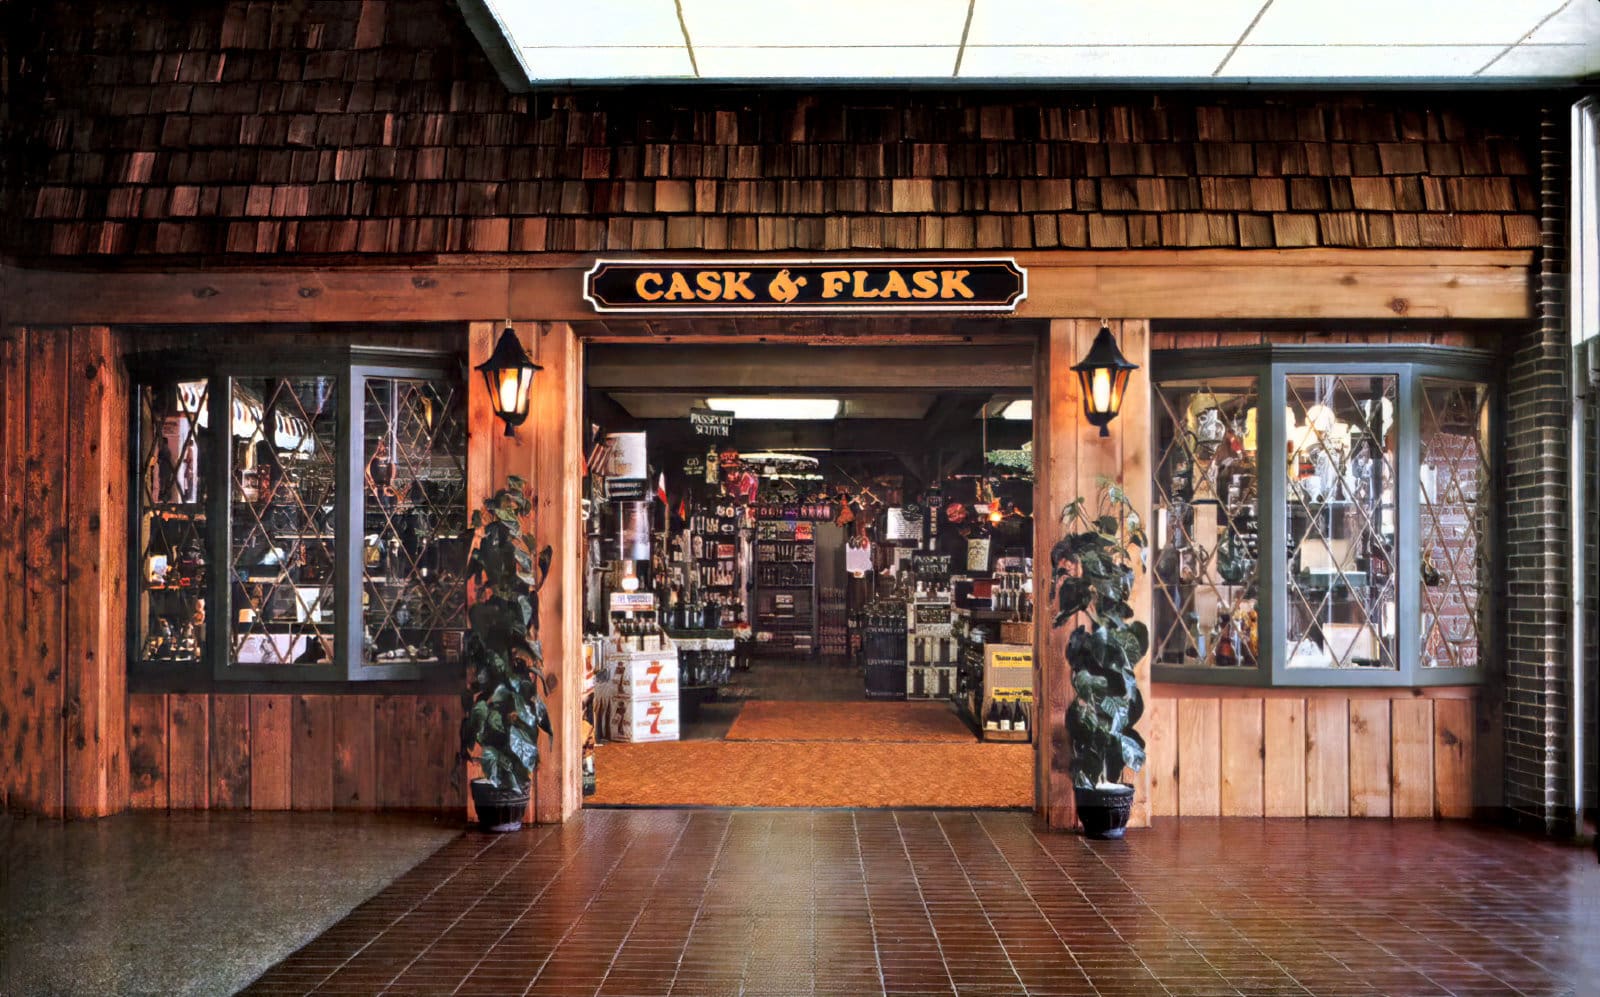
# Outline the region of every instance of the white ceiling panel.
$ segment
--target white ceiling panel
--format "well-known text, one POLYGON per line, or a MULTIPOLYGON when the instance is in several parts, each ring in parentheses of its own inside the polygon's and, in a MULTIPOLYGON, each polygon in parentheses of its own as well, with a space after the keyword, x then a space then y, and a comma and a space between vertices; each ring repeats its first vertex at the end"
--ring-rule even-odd
POLYGON ((1535 45, 1528 44, 1515 47, 1488 66, 1483 72, 1483 76, 1526 78, 1546 75, 1552 70, 1574 77, 1600 73, 1600 47, 1576 45, 1535 45))
POLYGON ((949 78, 954 71, 958 45, 937 47, 870 47, 848 48, 826 47, 762 48, 725 47, 696 47, 695 55, 702 76, 735 79, 886 78, 949 78))
POLYGON ((694 73, 686 48, 565 48, 523 49, 522 56, 532 80, 660 79, 694 79, 694 73))
POLYGON ((1080 46, 1126 45, 1231 45, 1237 42, 1261 7, 1263 0, 1080 0, 1042 4, 1039 0, 976 0, 967 40, 969 46, 1059 45, 1080 46))
POLYGON ((697 53, 702 46, 723 47, 786 45, 820 47, 843 45, 889 46, 958 46, 968 10, 967 0, 798 0, 752 3, 748 0, 682 0, 684 22, 697 53))
POLYGON ((1246 46, 1287 45, 1380 45, 1413 44, 1443 45, 1514 44, 1562 6, 1566 0, 1272 0, 1244 41, 1246 46))
POLYGON ((1600 3, 1593 0, 1569 0, 1564 7, 1535 30, 1526 40, 1529 44, 1583 44, 1593 47, 1600 47, 1600 3))
POLYGON ((495 11, 520 47, 636 46, 683 46, 684 38, 672 0, 581 0, 492 0, 495 11))
POLYGON ((968 46, 962 61, 960 76, 973 79, 1036 78, 1070 79, 1075 78, 1184 78, 1210 75, 1228 54, 1229 46, 1184 47, 1108 46, 1067 47, 1063 46, 1008 46, 976 47, 968 46))
POLYGON ((814 79, 877 82, 1104 80, 1227 85, 1252 81, 1477 83, 1488 87, 1532 80, 1565 83, 1600 73, 1600 0, 810 0, 752 5, 746 0, 456 0, 508 86, 524 90, 531 83, 700 79, 761 80, 790 83, 814 79))
POLYGON ((1224 76, 1263 79, 1319 79, 1336 78, 1369 79, 1458 77, 1471 75, 1504 50, 1499 46, 1422 46, 1406 47, 1362 46, 1319 47, 1313 46, 1241 46, 1224 68, 1224 76))

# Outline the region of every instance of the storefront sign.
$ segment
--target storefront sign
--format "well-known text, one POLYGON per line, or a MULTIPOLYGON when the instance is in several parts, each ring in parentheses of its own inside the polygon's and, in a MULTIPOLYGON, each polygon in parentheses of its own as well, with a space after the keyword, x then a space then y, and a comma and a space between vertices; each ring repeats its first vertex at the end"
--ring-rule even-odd
POLYGON ((690 410, 690 423, 695 436, 719 439, 730 439, 735 414, 730 411, 721 411, 695 407, 690 410))
POLYGON ((1026 272, 1010 258, 941 259, 855 260, 598 261, 586 276, 584 295, 597 312, 797 312, 1013 311, 1027 294, 1026 272))

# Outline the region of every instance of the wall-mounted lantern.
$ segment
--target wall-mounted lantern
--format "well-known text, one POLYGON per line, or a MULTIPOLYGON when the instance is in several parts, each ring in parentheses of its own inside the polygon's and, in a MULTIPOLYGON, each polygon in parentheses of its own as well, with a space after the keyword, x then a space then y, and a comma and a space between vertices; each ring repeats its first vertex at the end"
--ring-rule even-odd
POLYGON ((1080 378, 1085 417, 1089 423, 1099 427, 1101 437, 1109 437, 1108 424, 1119 412, 1130 373, 1138 367, 1123 356, 1108 326, 1103 324, 1084 359, 1072 368, 1080 378))
POLYGON ((490 394, 494 413, 506 423, 505 436, 516 436, 515 431, 526 419, 529 411, 531 382, 535 373, 544 368, 531 361, 509 323, 502 333, 490 357, 475 369, 482 372, 490 394))

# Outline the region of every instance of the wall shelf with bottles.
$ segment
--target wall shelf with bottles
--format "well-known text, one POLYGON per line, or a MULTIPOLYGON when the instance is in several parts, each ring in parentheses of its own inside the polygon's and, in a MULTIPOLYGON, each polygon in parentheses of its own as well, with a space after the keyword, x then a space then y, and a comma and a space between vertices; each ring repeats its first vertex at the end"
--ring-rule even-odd
POLYGON ((134 358, 136 499, 132 511, 137 595, 132 604, 130 656, 138 672, 172 672, 251 681, 332 681, 418 678, 427 668, 460 661, 465 630, 466 500, 464 403, 457 368, 448 358, 350 348, 311 352, 296 360, 241 364, 234 358, 193 352, 134 358))
POLYGON ((1152 356, 1154 462, 1152 542, 1152 661, 1157 681, 1293 686, 1417 686, 1481 682, 1490 633, 1496 420, 1489 353, 1455 348, 1262 346, 1249 348, 1158 352, 1152 356))

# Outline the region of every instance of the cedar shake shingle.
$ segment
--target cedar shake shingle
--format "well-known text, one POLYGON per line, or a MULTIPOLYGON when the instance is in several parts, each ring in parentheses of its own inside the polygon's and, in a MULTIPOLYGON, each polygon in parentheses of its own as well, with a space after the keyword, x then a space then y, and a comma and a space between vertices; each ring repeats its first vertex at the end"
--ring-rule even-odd
POLYGON ((925 91, 639 88, 515 96, 498 82, 451 0, 211 4, 164 23, 148 6, 89 0, 80 4, 34 4, 18 15, 44 44, 15 62, 7 112, 17 138, 0 250, 22 255, 419 253, 807 249, 813 250, 1196 246, 1536 246, 1533 103, 1519 94, 1390 94, 925 91))

